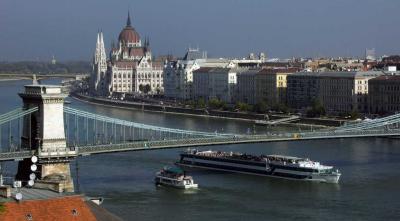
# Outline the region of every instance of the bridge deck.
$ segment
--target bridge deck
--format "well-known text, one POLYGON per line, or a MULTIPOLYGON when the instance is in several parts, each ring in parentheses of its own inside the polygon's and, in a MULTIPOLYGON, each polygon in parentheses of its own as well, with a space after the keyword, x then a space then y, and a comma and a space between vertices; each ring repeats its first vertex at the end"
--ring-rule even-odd
MULTIPOLYGON (((400 128, 388 131, 387 130, 371 131, 337 132, 334 131, 324 132, 289 134, 291 133, 274 135, 253 135, 229 137, 216 137, 196 138, 171 140, 151 141, 142 141, 117 144, 105 144, 73 147, 76 152, 75 156, 78 155, 82 156, 95 154, 130 151, 152 150, 157 149, 180 148, 202 146, 223 145, 236 144, 255 143, 274 142, 289 141, 312 140, 347 138, 370 137, 379 137, 400 136, 400 128)), ((0 153, 0 161, 4 161, 21 160, 25 158, 29 158, 36 152, 28 150, 22 150, 24 151, 0 153)))
POLYGON ((396 131, 376 133, 372 134, 372 133, 347 134, 333 133, 329 136, 314 136, 303 134, 296 134, 289 136, 272 136, 260 135, 240 137, 203 138, 198 138, 179 140, 151 141, 145 141, 128 143, 118 144, 109 144, 89 146, 78 147, 78 155, 87 155, 113 152, 134 151, 158 149, 177 148, 192 147, 201 146, 224 145, 234 144, 257 143, 272 142, 291 141, 310 140, 329 139, 346 138, 369 137, 380 137, 399 136, 400 131, 396 130, 396 131))

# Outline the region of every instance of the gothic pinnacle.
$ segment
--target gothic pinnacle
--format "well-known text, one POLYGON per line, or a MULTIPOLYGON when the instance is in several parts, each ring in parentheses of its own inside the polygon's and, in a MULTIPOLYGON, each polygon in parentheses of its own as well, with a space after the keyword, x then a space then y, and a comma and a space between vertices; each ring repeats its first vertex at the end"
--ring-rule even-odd
POLYGON ((128 27, 132 26, 131 25, 131 22, 130 13, 128 10, 127 26, 128 27))

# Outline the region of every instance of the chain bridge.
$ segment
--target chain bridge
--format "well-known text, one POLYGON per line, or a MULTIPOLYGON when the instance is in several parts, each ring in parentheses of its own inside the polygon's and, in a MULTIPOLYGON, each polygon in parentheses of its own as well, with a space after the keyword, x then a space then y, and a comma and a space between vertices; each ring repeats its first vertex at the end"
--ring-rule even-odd
MULTIPOLYGON (((24 106, 0 115, 0 161, 19 161, 19 167, 17 177, 21 180, 27 179, 31 156, 37 156, 39 160, 39 179, 55 173, 60 174, 65 174, 67 178, 62 187, 66 191, 73 190, 73 184, 69 170, 69 162, 78 156, 85 156, 93 154, 128 151, 149 150, 158 149, 246 143, 324 139, 363 137, 400 136, 400 114, 372 120, 356 122, 335 128, 319 130, 311 132, 288 133, 244 134, 220 133, 209 131, 199 131, 170 128, 138 123, 133 120, 129 121, 93 113, 65 106, 64 101, 66 95, 62 94, 60 86, 48 85, 27 85, 24 92, 19 94, 23 101, 24 106)), ((50 185, 44 181, 34 185, 50 185)))

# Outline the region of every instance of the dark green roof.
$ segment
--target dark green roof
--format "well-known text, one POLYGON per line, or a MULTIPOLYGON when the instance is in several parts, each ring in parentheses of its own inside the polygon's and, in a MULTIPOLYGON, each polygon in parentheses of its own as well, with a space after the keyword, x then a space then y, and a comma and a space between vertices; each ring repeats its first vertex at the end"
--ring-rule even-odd
POLYGON ((172 173, 181 174, 185 172, 181 169, 182 168, 177 167, 167 167, 163 169, 166 171, 172 173))

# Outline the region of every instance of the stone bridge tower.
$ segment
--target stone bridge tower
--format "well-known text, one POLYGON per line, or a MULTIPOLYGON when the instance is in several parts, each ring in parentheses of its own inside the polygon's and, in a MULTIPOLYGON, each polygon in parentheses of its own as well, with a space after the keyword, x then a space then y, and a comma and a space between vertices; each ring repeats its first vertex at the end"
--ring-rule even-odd
MULTIPOLYGON (((61 92, 61 86, 51 85, 40 85, 34 84, 25 86, 25 91, 19 94, 23 101, 23 109, 38 108, 36 112, 30 116, 25 116, 23 127, 23 134, 21 138, 22 148, 35 150, 38 159, 37 166, 37 179, 34 185, 39 188, 51 189, 60 192, 74 192, 73 180, 70 171, 70 162, 76 155, 75 150, 71 150, 67 147, 64 126, 64 117, 63 112, 64 98, 67 96, 61 92)), ((24 182, 28 181, 32 163, 29 158, 19 162, 16 178, 24 182)))

